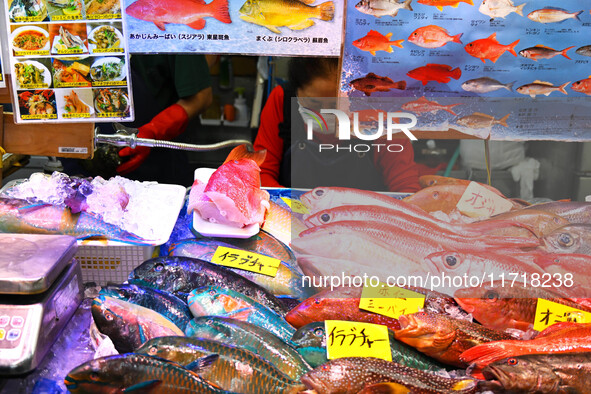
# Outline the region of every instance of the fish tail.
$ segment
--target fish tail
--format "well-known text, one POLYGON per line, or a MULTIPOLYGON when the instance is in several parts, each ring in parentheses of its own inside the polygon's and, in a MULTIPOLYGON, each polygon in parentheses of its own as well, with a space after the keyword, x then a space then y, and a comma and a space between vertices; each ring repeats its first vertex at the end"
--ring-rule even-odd
POLYGON ((466 3, 470 5, 474 5, 473 0, 465 0, 465 4, 466 3))
POLYGON ((457 80, 461 77, 461 70, 459 67, 453 70, 452 71, 450 76, 454 79, 457 80))
POLYGON ((574 19, 577 19, 575 20, 580 21, 579 15, 584 12, 582 10, 578 12, 574 15, 574 19))
MULTIPOLYGON (((247 158, 252 160, 256 162, 260 166, 264 162, 266 155, 266 149, 261 150, 253 152, 250 152, 245 144, 243 144, 234 148, 229 154, 224 163, 224 164, 230 161, 242 159, 247 158)), ((228 2, 227 0, 223 0, 224 1, 228 2)), ((219 1, 215 0, 213 1, 219 1)))
POLYGON ((461 40, 461 38, 463 34, 464 33, 460 33, 458 34, 453 36, 452 38, 452 42, 459 43, 459 44, 463 44, 461 40))
POLYGON ((505 85, 504 84, 504 88, 510 91, 512 91, 513 85, 517 82, 515 81, 512 82, 505 85))
POLYGON ((411 5, 412 0, 407 0, 405 1, 404 2, 404 7, 403 5, 402 9, 405 9, 410 11, 413 11, 413 9, 411 5))
POLYGON ((469 364, 474 363, 480 367, 487 365, 496 360, 497 360, 512 356, 514 353, 514 348, 507 348, 503 346, 502 341, 497 341, 478 345, 463 352, 460 356, 460 360, 469 364))
POLYGON ((507 120, 509 118, 510 114, 508 114, 503 117, 504 118, 499 119, 498 123, 505 127, 508 127, 507 120))
POLYGON ((320 15, 320 19, 324 21, 329 21, 333 20, 335 11, 334 5, 334 1, 329 1, 319 5, 320 15))
POLYGON ((523 16, 523 10, 525 6, 528 3, 524 3, 516 7, 515 11, 518 15, 523 16))
POLYGON ((457 114, 450 108, 452 108, 457 105, 461 105, 459 104, 450 104, 452 105, 445 106, 443 109, 449 113, 455 116, 457 116, 457 114))
POLYGON ((212 11, 212 17, 223 23, 228 23, 228 24, 232 22, 229 13, 228 0, 213 0, 208 6, 212 11))
POLYGON ((402 43, 403 42, 405 41, 402 38, 401 40, 389 41, 389 44, 402 48, 403 48, 402 43))
POLYGON ((576 46, 570 46, 572 47, 565 48, 565 49, 561 51, 561 54, 565 57, 570 60, 572 60, 567 54, 567 52, 571 49, 575 47, 576 46))
POLYGON ((508 50, 515 56, 517 56, 517 53, 515 51, 515 47, 519 42, 520 41, 519 39, 509 45, 508 50))
POLYGON ((570 80, 569 82, 567 82, 559 86, 558 90, 563 93, 563 94, 568 95, 567 91, 564 89, 570 84, 570 80))

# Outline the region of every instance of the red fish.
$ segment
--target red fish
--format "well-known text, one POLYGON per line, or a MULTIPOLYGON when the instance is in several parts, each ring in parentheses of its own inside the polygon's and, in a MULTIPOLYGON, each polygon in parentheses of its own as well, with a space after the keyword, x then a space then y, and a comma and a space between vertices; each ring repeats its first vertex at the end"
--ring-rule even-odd
POLYGON ((453 106, 461 105, 461 103, 452 104, 448 105, 442 105, 435 101, 431 101, 427 99, 424 96, 416 100, 408 102, 402 105, 401 109, 408 111, 414 112, 418 114, 423 113, 428 113, 430 112, 435 113, 441 110, 447 111, 455 116, 456 114, 451 108, 455 107, 453 106))
POLYGON ((406 90, 406 81, 401 81, 395 82, 388 77, 380 76, 373 73, 368 73, 365 77, 359 78, 352 80, 349 84, 355 89, 359 90, 363 92, 369 97, 373 92, 386 92, 392 89, 406 90))
POLYGON ((479 368, 504 358, 532 354, 569 353, 587 351, 591 350, 591 323, 582 323, 580 324, 563 324, 556 328, 550 327, 550 330, 541 332, 535 339, 527 340, 509 340, 497 341, 479 345, 468 350, 461 354, 460 359, 468 363, 475 363, 479 368))
POLYGON ((139 0, 126 7, 126 13, 132 17, 145 21, 152 22, 161 30, 165 31, 165 24, 169 23, 178 24, 184 24, 199 31, 205 27, 205 17, 212 17, 223 23, 231 23, 228 7, 228 0, 214 0, 208 4, 201 0, 139 0))
POLYGON ((410 34, 408 41, 418 46, 425 48, 438 48, 443 46, 450 42, 462 44, 461 39, 462 33, 453 36, 449 35, 446 29, 436 25, 429 25, 417 29, 410 34))
POLYGON ((418 3, 430 6, 435 6, 439 11, 443 11, 443 7, 446 6, 450 6, 454 8, 457 8, 461 2, 462 2, 466 3, 470 5, 474 5, 473 0, 418 0, 418 3))
POLYGON ((571 86, 572 90, 578 92, 583 93, 587 95, 591 95, 591 75, 590 77, 585 79, 574 82, 571 86))
POLYGON ((472 56, 481 59, 484 64, 486 59, 490 59, 494 64, 502 54, 508 51, 517 57, 514 47, 521 41, 519 39, 508 45, 503 45, 498 42, 496 38, 496 32, 487 38, 476 40, 466 45, 465 48, 466 52, 472 56))
POLYGON ((364 51, 370 52, 374 57, 377 51, 381 50, 387 52, 392 52, 392 45, 402 48, 404 47, 400 44, 405 40, 399 40, 391 41, 389 40, 392 35, 391 32, 386 34, 385 36, 377 31, 371 29, 367 34, 367 35, 352 42, 353 46, 354 46, 364 51))
POLYGON ((206 220, 216 223, 224 224, 236 227, 242 227, 250 224, 263 222, 265 213, 269 206, 269 192, 260 189, 260 171, 259 164, 263 162, 266 154, 265 150, 252 153, 248 152, 245 145, 241 145, 231 151, 225 163, 217 169, 206 184, 196 180, 191 189, 189 198, 188 213, 195 210, 206 220))
POLYGON ((461 69, 459 68, 452 69, 451 66, 443 64, 428 64, 425 66, 419 67, 408 72, 407 76, 420 81, 425 85, 430 81, 435 81, 439 83, 448 83, 452 78, 458 80, 461 76, 461 69))

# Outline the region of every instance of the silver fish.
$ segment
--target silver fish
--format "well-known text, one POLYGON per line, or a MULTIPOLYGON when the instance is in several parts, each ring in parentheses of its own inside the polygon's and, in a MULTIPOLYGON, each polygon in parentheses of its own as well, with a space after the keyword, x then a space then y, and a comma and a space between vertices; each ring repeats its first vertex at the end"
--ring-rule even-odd
POLYGON ((382 16, 386 16, 389 15, 394 17, 397 16, 399 10, 403 9, 413 11, 411 4, 412 0, 406 0, 402 2, 399 2, 395 0, 362 0, 354 7, 359 11, 365 14, 372 15, 379 18, 382 16))
POLYGON ((581 47, 576 50, 576 53, 582 56, 586 56, 591 57, 591 45, 588 45, 581 47))
POLYGON ((526 3, 522 4, 518 6, 514 6, 513 2, 510 0, 483 0, 479 8, 480 12, 492 18, 504 18, 511 13, 514 12, 523 17, 523 9, 526 3))
POLYGON ((537 80, 532 83, 520 86, 516 91, 521 94, 528 95, 533 98, 537 95, 542 95, 549 96, 553 91, 558 91, 566 95, 568 94, 564 88, 569 85, 570 81, 563 84, 559 86, 555 86, 548 82, 537 80))
POLYGON ((492 78, 486 77, 479 78, 473 79, 467 81, 462 84, 462 90, 478 93, 486 93, 498 90, 499 89, 505 89, 512 92, 512 87, 515 82, 504 84, 492 78))
POLYGON ((567 55, 567 51, 575 47, 571 46, 562 50, 556 50, 552 48, 542 45, 535 45, 537 46, 527 48, 520 51, 518 54, 526 58, 536 61, 539 59, 550 59, 560 54, 570 60, 571 58, 567 55))
POLYGON ((572 12, 572 13, 566 10, 561 8, 553 7, 548 6, 548 7, 530 12, 527 16, 527 18, 535 22, 544 23, 552 23, 561 22, 571 18, 580 21, 579 15, 584 11, 572 12))

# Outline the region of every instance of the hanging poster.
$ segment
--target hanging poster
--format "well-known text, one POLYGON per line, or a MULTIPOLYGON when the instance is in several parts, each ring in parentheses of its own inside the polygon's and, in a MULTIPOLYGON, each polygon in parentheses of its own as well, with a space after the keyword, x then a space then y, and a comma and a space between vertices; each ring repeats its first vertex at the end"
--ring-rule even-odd
POLYGON ((388 105, 416 114, 418 118, 416 129, 430 131, 455 131, 458 137, 466 135, 495 139, 533 139, 578 140, 591 138, 591 67, 591 16, 588 2, 580 0, 562 0, 557 8, 556 2, 544 0, 515 1, 509 0, 450 0, 391 0, 385 1, 355 0, 348 3, 341 89, 342 96, 352 98, 388 98, 388 105))
POLYGON ((133 114, 129 77, 129 60, 121 14, 120 0, 8 0, 6 4, 9 51, 9 67, 12 80, 15 122, 46 122, 50 121, 69 122, 91 121, 92 122, 133 120, 133 114))
POLYGON ((1 40, 0 43, 0 88, 4 88, 6 87, 6 83, 3 70, 3 64, 2 47, 1 40))
POLYGON ((123 12, 127 26, 129 48, 132 53, 222 53, 228 54, 340 56, 343 31, 344 0, 210 0, 201 2, 193 0, 124 0, 123 12))

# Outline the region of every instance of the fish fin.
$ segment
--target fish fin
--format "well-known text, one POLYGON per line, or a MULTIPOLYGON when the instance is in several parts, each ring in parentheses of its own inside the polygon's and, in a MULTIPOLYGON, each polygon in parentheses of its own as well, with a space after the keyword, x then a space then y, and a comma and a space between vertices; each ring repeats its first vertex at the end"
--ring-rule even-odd
POLYGON ((281 32, 276 26, 268 25, 263 25, 267 28, 273 32, 277 34, 281 34, 281 32))
POLYGON ((558 90, 563 93, 567 95, 568 95, 567 91, 564 89, 570 84, 570 80, 569 82, 565 83, 561 85, 560 85, 558 90))
POLYGON ((154 23, 159 30, 164 31, 165 31, 165 24, 161 22, 154 22, 154 23))
POLYGON ((506 115, 503 118, 499 119, 498 123, 505 127, 508 127, 507 121, 508 117, 509 119, 510 113, 506 115))
POLYGON ((517 56, 517 53, 515 51, 515 47, 519 42, 520 41, 519 39, 514 42, 510 44, 508 49, 510 53, 511 53, 515 56, 517 56))
POLYGON ((334 17, 335 10, 333 1, 330 1, 323 3, 318 6, 320 11, 320 19, 324 21, 331 21, 335 18, 334 17))
POLYGON ((536 80, 532 83, 535 83, 549 86, 553 86, 553 84, 549 82, 546 81, 536 80))
POLYGON ((47 206, 49 206, 52 204, 42 203, 35 203, 29 205, 18 208, 17 211, 21 214, 26 214, 30 212, 32 212, 47 206))
POLYGON ((315 23, 312 19, 308 19, 296 25, 287 26, 292 30, 303 30, 310 27, 314 25, 315 23))
POLYGON ((459 2, 450 6, 453 8, 458 8, 459 6, 459 2))
POLYGON ((370 51, 370 54, 373 56, 377 55, 376 54, 376 52, 374 51, 370 51))
MULTIPOLYGON (((480 60, 484 63, 486 63, 486 59, 484 58, 480 58, 480 60)), ((493 62, 494 64, 494 61, 493 62)))
POLYGON ((304 4, 310 5, 314 3, 316 1, 314 0, 297 0, 304 4))
POLYGON ((459 43, 459 44, 463 44, 461 40, 463 33, 459 33, 459 34, 452 36, 452 42, 459 43))
POLYGON ((471 379, 464 379, 456 383, 451 387, 451 391, 463 391, 465 390, 474 388, 477 383, 475 380, 471 379))
POLYGON ((251 309, 247 308, 243 308, 231 312, 226 314, 225 317, 229 317, 235 319, 243 321, 246 321, 251 314, 252 313, 251 309))
POLYGON ((523 16, 523 10, 525 6, 528 3, 524 3, 516 7, 515 11, 518 15, 523 16))
POLYGON ((133 385, 125 388, 122 393, 128 393, 137 392, 144 393, 156 388, 157 387, 161 384, 162 384, 162 380, 148 380, 150 381, 146 381, 139 383, 133 385))
POLYGON ((498 41, 496 37, 496 33, 497 34, 495 31, 494 33, 490 35, 487 39, 492 40, 493 40, 498 43, 498 41))
POLYGON ((441 6, 436 6, 437 9, 441 12, 443 12, 443 7, 441 6))
POLYGON ((407 9, 405 10, 413 11, 413 9, 411 5, 412 1, 413 0, 408 0, 404 1, 402 9, 407 9))
POLYGON ((554 49, 546 45, 538 44, 536 45, 535 46, 535 47, 542 48, 544 48, 554 50, 554 49))
POLYGON ((508 84, 504 85, 503 85, 505 89, 506 89, 510 91, 512 91, 513 85, 518 81, 514 81, 508 84))
POLYGON ((537 95, 533 93, 531 94, 530 95, 531 98, 535 98, 536 96, 537 95))
POLYGON ((246 158, 250 159, 256 162, 260 166, 264 162, 266 155, 266 149, 261 150, 253 152, 250 152, 245 144, 239 146, 234 148, 229 154, 224 163, 224 164, 230 161, 246 158))
POLYGON ((494 361, 511 356, 513 349, 509 349, 502 347, 504 341, 497 341, 483 344, 473 347, 463 352, 459 357, 461 361, 468 363, 476 363, 478 367, 484 366, 494 361))
POLYGON ((403 42, 405 41, 402 39, 400 40, 390 41, 390 44, 398 47, 403 48, 402 43, 403 42))
POLYGON ((360 391, 356 394, 404 394, 411 393, 410 389, 401 384, 392 382, 384 382, 382 383, 372 384, 365 387, 360 391))
POLYGON ((567 52, 571 49, 575 47, 576 46, 573 46, 566 48, 561 51, 561 54, 565 57, 570 60, 572 60, 567 54, 567 52))
POLYGON ((443 109, 449 113, 455 116, 457 116, 457 115, 451 108, 456 105, 460 105, 458 104, 452 104, 454 105, 445 106, 443 109))
POLYGON ((450 75, 453 79, 458 80, 461 76, 461 69, 459 67, 453 70, 452 70, 450 75))
MULTIPOLYGON (((384 36, 388 39, 390 39, 390 37, 391 37, 393 33, 391 32, 388 33, 384 36)), ((374 31, 373 30, 371 31, 370 32, 370 33, 374 31)), ((377 32, 376 32, 376 33, 380 34, 377 32)))
POLYGON ((477 112, 473 113, 472 115, 480 116, 481 117, 485 117, 489 119, 494 119, 494 117, 488 114, 477 112))
POLYGON ((429 81, 427 80, 422 80, 422 82, 423 86, 427 85, 429 81))
POLYGON ((206 6, 210 11, 212 17, 223 23, 227 23, 228 24, 232 22, 229 13, 228 4, 228 0, 214 0, 206 6))
POLYGON ((204 28, 206 24, 206 21, 203 19, 201 18, 187 25, 189 27, 196 30, 200 30, 204 28))
POLYGON ((396 82, 397 86, 396 88, 400 90, 405 90, 406 88, 406 82, 405 80, 401 80, 401 81, 396 82))
POLYGON ((391 46, 387 46, 389 47, 386 49, 386 52, 390 53, 394 51, 393 50, 391 46))
MULTIPOLYGON (((383 35, 377 31, 373 30, 370 30, 366 35, 366 37, 383 37, 383 35)), ((393 33, 389 33, 390 36, 393 33)), ((387 35, 386 37, 388 37, 387 35)))
POLYGON ((198 359, 186 365, 185 368, 194 372, 202 371, 213 365, 219 358, 219 354, 210 354, 210 355, 198 358, 198 359))
POLYGON ((580 21, 579 15, 584 12, 582 11, 580 11, 576 13, 574 17, 574 19, 577 19, 575 20, 580 21))
POLYGON ((469 5, 474 5, 473 0, 466 0, 465 3, 467 3, 469 5))

